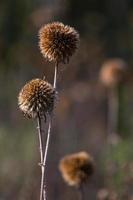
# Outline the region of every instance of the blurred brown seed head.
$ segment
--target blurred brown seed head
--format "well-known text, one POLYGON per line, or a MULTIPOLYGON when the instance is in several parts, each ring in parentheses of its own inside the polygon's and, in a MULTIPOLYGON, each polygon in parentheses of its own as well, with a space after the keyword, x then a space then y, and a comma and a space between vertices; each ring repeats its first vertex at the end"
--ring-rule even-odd
POLYGON ((102 67, 100 73, 100 79, 103 83, 105 86, 110 87, 114 87, 118 85, 123 79, 126 71, 126 63, 121 59, 117 59, 118 58, 114 59, 111 59, 105 62, 102 67))
POLYGON ((27 117, 32 118, 36 118, 38 114, 44 116, 47 114, 45 113, 50 113, 53 109, 54 104, 55 92, 51 84, 50 84, 44 80, 38 79, 33 79, 24 86, 20 92, 18 98, 18 104, 20 109, 27 117))
POLYGON ((52 22, 54 23, 48 24, 46 25, 41 28, 39 32, 39 44, 41 52, 45 58, 46 58, 50 61, 53 61, 57 63, 65 63, 69 61, 70 56, 72 56, 76 49, 77 49, 79 41, 79 35, 74 28, 71 27, 66 25, 66 26, 62 23, 56 22, 52 22))
POLYGON ((93 173, 94 171, 94 162, 91 156, 85 152, 80 152, 78 153, 77 153, 66 156, 60 161, 59 168, 61 172, 62 176, 67 183, 71 186, 80 186, 83 182, 84 184, 93 173))

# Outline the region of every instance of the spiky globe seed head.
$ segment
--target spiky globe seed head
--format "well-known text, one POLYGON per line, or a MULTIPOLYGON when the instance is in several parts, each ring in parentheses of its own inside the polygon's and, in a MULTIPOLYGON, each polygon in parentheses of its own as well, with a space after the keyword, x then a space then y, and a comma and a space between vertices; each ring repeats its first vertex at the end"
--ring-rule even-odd
POLYGON ((117 58, 115 59, 110 59, 105 62, 102 67, 100 73, 100 79, 105 86, 110 87, 114 87, 118 85, 122 80, 124 76, 126 69, 126 63, 121 59, 117 58))
POLYGON ((86 182, 91 175, 93 174, 94 170, 94 162, 92 158, 88 153, 84 152, 80 152, 78 153, 72 154, 64 157, 60 162, 59 167, 60 170, 63 178, 68 185, 73 186, 77 186, 77 187, 81 185, 81 184, 86 182))
POLYGON ((31 118, 35 118, 39 115, 37 114, 44 116, 47 114, 45 113, 49 113, 53 110, 54 104, 55 92, 51 84, 50 84, 44 80, 40 79, 33 79, 24 86, 20 92, 18 98, 18 104, 20 109, 27 117, 31 118))
POLYGON ((76 50, 78 46, 79 40, 79 35, 75 29, 62 23, 58 22, 53 22, 42 27, 39 32, 39 44, 41 52, 45 58, 46 58, 50 61, 54 61, 56 63, 65 63, 69 61, 69 59, 73 54, 76 50))

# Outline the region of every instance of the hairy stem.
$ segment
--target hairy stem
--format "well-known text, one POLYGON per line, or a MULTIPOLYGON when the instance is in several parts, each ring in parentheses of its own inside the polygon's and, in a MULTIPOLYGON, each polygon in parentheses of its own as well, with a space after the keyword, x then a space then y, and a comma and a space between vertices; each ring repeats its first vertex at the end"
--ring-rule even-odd
POLYGON ((54 81, 53 85, 54 89, 56 89, 57 81, 58 69, 58 63, 56 63, 55 66, 54 79, 54 81))
MULTIPOLYGON (((45 180, 44 181, 45 177, 45 170, 47 158, 49 143, 51 133, 52 117, 52 113, 49 118, 48 129, 47 135, 46 144, 43 157, 42 171, 41 186, 41 192, 43 189, 43 199, 46 200, 46 195, 45 182, 44 184, 45 180)), ((58 64, 56 64, 55 67, 54 76, 53 87, 56 91, 57 80, 58 68, 58 64)))
MULTIPOLYGON (((40 156, 40 162, 42 174, 43 174, 43 168, 44 168, 42 164, 43 162, 43 144, 42 137, 43 139, 42 135, 42 131, 41 118, 38 113, 37 122, 37 127, 39 140, 39 144, 40 156)), ((40 200, 42 200, 43 196, 43 189, 41 186, 40 191, 40 200)), ((42 183, 41 184, 42 186, 42 183)))
POLYGON ((84 200, 84 196, 83 185, 80 185, 78 189, 79 193, 79 200, 84 200))
POLYGON ((45 187, 46 189, 44 181, 46 180, 44 180, 45 176, 45 170, 47 157, 49 144, 50 139, 51 127, 52 121, 52 117, 50 116, 48 128, 47 139, 46 140, 46 144, 43 160, 43 166, 42 175, 41 184, 41 188, 43 192, 43 199, 46 200, 46 192, 45 187))

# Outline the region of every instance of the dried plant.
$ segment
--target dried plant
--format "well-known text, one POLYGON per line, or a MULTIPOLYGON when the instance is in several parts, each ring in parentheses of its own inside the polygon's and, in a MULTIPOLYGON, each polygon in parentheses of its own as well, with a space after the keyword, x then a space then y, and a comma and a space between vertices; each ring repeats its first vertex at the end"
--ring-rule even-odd
POLYGON ((44 199, 43 198, 44 178, 44 164, 43 160, 44 154, 43 142, 42 125, 42 120, 44 117, 46 122, 46 117, 48 113, 50 115, 52 111, 54 106, 55 96, 55 91, 51 84, 50 84, 44 80, 40 79, 33 79, 24 86, 21 90, 18 97, 18 104, 20 109, 24 114, 24 115, 29 117, 30 118, 37 118, 37 122, 38 126, 37 125, 39 139, 40 157, 41 160, 40 163, 42 171, 42 176, 40 192, 40 200, 44 199))
POLYGON ((39 31, 39 45, 41 52, 45 58, 55 63, 54 78, 53 86, 46 81, 41 79, 33 79, 23 87, 19 94, 18 98, 18 102, 20 110, 24 113, 24 115, 28 117, 37 119, 37 126, 39 138, 40 152, 40 157, 41 161, 40 163, 42 174, 41 179, 40 196, 40 200, 46 200, 46 192, 44 183, 45 181, 45 172, 46 162, 48 150, 51 131, 52 118, 52 114, 55 102, 56 96, 56 86, 58 71, 58 67, 60 63, 66 63, 76 50, 78 46, 79 40, 79 34, 75 30, 75 29, 69 26, 65 26, 64 24, 57 22, 53 22, 42 27, 39 31), (48 128, 46 138, 46 145, 43 144, 43 139, 42 120, 45 119, 44 121, 45 123, 48 115, 48 128))
POLYGON ((55 92, 51 84, 50 84, 44 80, 40 79, 33 79, 24 86, 20 92, 18 98, 18 102, 20 110, 27 116, 30 118, 35 118, 39 116, 46 116, 47 113, 51 113, 53 109, 54 105, 55 92))
POLYGON ((109 136, 110 138, 110 133, 116 134, 117 133, 118 119, 119 102, 118 95, 118 87, 119 85, 123 80, 124 79, 127 67, 126 63, 121 59, 117 58, 113 58, 115 59, 110 59, 105 62, 102 67, 100 73, 100 79, 101 81, 108 90, 108 130, 109 136))
MULTIPOLYGON (((55 91, 56 89, 57 77, 58 73, 58 69, 59 63, 65 63, 69 61, 69 57, 73 55, 73 54, 76 50, 78 46, 79 40, 79 35, 75 30, 75 29, 69 26, 66 26, 62 23, 57 22, 53 22, 53 23, 43 26, 39 31, 39 45, 41 52, 45 58, 46 58, 50 61, 53 61, 55 64, 54 76, 53 87, 55 91)), ((50 137, 51 133, 52 117, 50 114, 47 136, 46 145, 43 154, 43 161, 42 168, 43 174, 42 172, 41 189, 41 194, 42 192, 43 190, 43 196, 41 195, 40 196, 45 199, 46 199, 46 192, 44 184, 44 175, 45 175, 44 171, 46 164, 47 155, 48 151, 50 137)))
POLYGON ((65 63, 69 61, 69 57, 71 57, 77 48, 79 40, 79 35, 74 28, 71 27, 66 25, 66 26, 62 23, 58 22, 54 22, 50 24, 48 24, 46 25, 41 28, 39 32, 39 40, 40 38, 39 44, 41 52, 45 58, 46 58, 50 61, 54 61, 56 63, 65 63))
POLYGON ((66 183, 71 186, 74 186, 80 190, 81 199, 83 199, 83 186, 93 173, 94 171, 94 163, 93 159, 88 153, 84 152, 78 152, 80 153, 76 153, 69 155, 65 156, 60 162, 59 164, 59 168, 63 178, 66 183))
POLYGON ((104 63, 101 69, 100 74, 100 79, 103 83, 105 86, 110 88, 115 87, 122 81, 125 74, 126 67, 126 63, 121 59, 117 59, 118 58, 114 59, 110 59, 104 63))

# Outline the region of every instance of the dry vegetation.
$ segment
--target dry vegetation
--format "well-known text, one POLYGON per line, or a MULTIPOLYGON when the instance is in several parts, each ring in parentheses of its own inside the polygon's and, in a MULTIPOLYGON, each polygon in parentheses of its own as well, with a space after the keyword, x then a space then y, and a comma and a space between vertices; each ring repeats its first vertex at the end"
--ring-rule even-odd
MULTIPOLYGON (((21 1, 12 0, 12 2, 1 0, 0 5, 0 17, 1 21, 0 30, 1 31, 0 38, 0 83, 1 87, 0 104, 0 195, 0 199, 5 200, 36 200, 39 198, 40 182, 40 168, 37 164, 40 158, 39 152, 38 137, 34 120, 29 120, 24 117, 17 107, 17 97, 20 90, 26 82, 38 77, 44 82, 53 84, 54 68, 54 64, 58 69, 58 89, 59 97, 56 97, 56 105, 54 109, 51 140, 49 146, 46 172, 47 194, 48 200, 72 200, 78 198, 78 194, 73 187, 67 186, 62 178, 58 168, 60 160, 66 155, 70 155, 82 151, 89 152, 95 162, 95 171, 92 177, 88 180, 84 186, 84 199, 99 200, 133 200, 133 160, 132 152, 133 138, 132 134, 133 126, 133 112, 132 105, 133 95, 132 91, 133 87, 133 72, 132 67, 133 61, 132 57, 133 51, 132 37, 133 21, 133 4, 131 0, 110 0, 106 3, 105 1, 87 1, 71 0, 61 3, 60 0, 43 2, 44 1, 19 0, 21 1), (77 32, 71 43, 71 48, 63 53, 60 58, 60 51, 55 51, 48 46, 42 53, 47 54, 44 59, 40 52, 38 45, 38 31, 41 26, 53 21, 60 21, 73 27, 80 33, 80 43, 79 50, 74 54, 69 63, 65 65, 78 46, 72 43, 76 41, 78 44, 79 38, 77 32), (103 73, 101 69, 114 61, 112 69, 103 73), (125 67, 113 67, 120 63, 125 67), (50 59, 53 63, 48 62, 50 59)), ((29 105, 26 100, 23 108, 28 105, 32 112, 27 112, 33 117, 40 108, 33 102, 29 105)), ((41 114, 46 112, 50 113, 53 108, 53 98, 50 102, 50 109, 46 110, 48 105, 46 100, 45 108, 41 114)), ((65 30, 65 34, 72 33, 70 27, 66 26, 60 31, 65 30)), ((39 32, 43 35, 45 33, 49 42, 49 32, 52 29, 47 29, 48 32, 39 32)), ((42 124, 42 129, 48 128, 48 124, 49 120, 47 120, 46 127, 42 124)), ((58 34, 55 33, 52 37, 53 41, 58 34)), ((46 141, 47 130, 44 135, 44 141, 46 141)), ((35 95, 38 88, 32 91, 35 95)), ((41 93, 41 99, 45 96, 41 93)), ((41 47, 44 45, 42 40, 41 47)), ((48 96, 52 93, 47 92, 48 96)), ((69 43, 70 39, 65 41, 69 43)))

